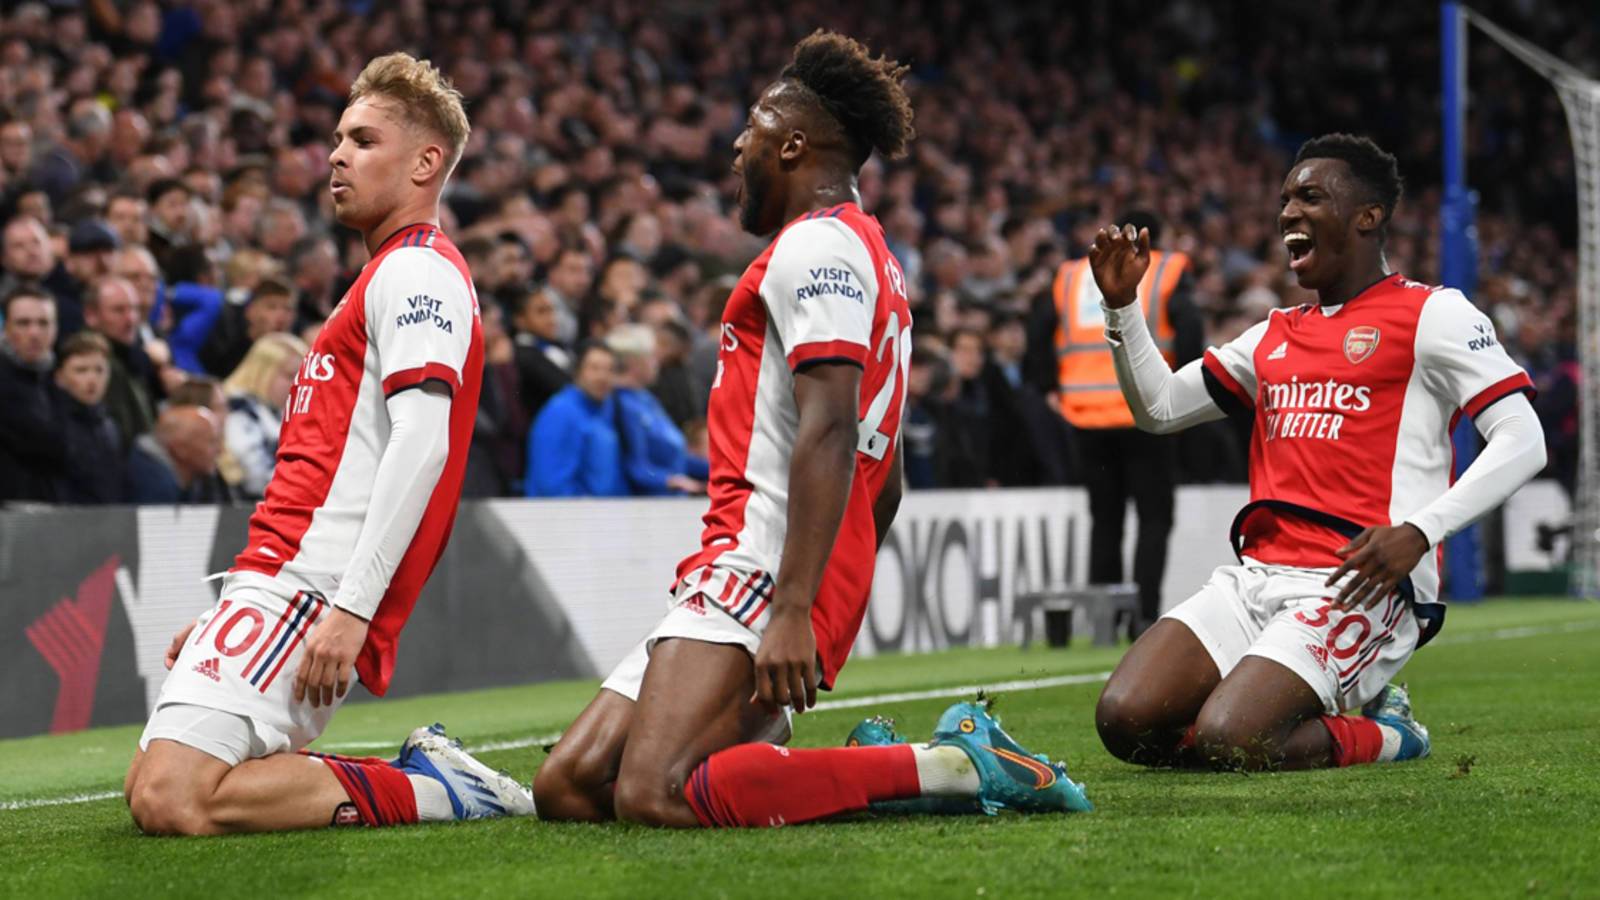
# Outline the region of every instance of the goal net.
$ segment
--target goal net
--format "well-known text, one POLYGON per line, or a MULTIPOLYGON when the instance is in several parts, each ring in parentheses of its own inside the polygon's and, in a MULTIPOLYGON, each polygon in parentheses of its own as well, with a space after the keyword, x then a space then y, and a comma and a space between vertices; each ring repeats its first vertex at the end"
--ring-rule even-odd
POLYGON ((1572 533, 1572 591, 1580 596, 1600 599, 1600 445, 1600 331, 1600 81, 1588 76, 1574 66, 1502 28, 1469 9, 1463 9, 1468 21, 1551 83, 1564 106, 1574 150, 1579 216, 1577 346, 1580 373, 1579 396, 1579 467, 1572 533))

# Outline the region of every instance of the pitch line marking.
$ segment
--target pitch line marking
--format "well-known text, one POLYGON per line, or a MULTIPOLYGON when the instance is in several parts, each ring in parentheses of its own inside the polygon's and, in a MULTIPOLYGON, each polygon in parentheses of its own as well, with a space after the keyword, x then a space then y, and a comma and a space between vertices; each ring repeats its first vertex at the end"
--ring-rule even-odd
POLYGON ((93 802, 124 796, 120 791, 101 792, 78 794, 65 797, 24 800, 17 800, 0 802, 0 811, 11 811, 53 806, 93 802))
MULTIPOLYGON (((1112 673, 1108 671, 1010 681, 982 685, 976 684, 931 690, 898 692, 818 702, 814 710, 823 711, 858 708, 880 704, 950 698, 972 695, 979 690, 1000 692, 1035 690, 1056 687, 1096 683, 1107 680, 1112 673)), ((1432 646, 1444 646, 1586 631, 1600 629, 1600 621, 1588 620, 1549 626, 1526 626, 1440 637, 1432 646)), ((94 802, 121 797, 121 791, 108 791, 51 798, 0 801, 0 812, 94 802)), ((521 749, 556 742, 562 734, 558 732, 510 740, 493 741, 468 747, 468 752, 474 753, 521 749)), ((328 744, 327 749, 372 749, 396 747, 395 741, 363 741, 328 744)))

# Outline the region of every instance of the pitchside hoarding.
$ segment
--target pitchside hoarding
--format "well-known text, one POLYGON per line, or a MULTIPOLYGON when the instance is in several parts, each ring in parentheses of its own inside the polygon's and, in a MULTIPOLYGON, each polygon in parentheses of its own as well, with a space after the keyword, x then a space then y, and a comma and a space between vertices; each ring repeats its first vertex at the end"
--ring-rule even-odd
MULTIPOLYGON (((675 565, 697 545, 703 499, 560 501, 497 500, 463 503, 449 546, 403 634, 391 694, 400 696, 603 675, 647 633, 665 610, 675 565)), ((0 738, 144 721, 165 675, 162 656, 174 632, 216 601, 218 582, 207 577, 225 569, 244 540, 248 508, 182 507, 113 507, 0 513, 0 738)), ((1080 489, 919 492, 908 495, 880 556, 869 613, 855 653, 922 652, 953 646, 1006 644, 1033 636, 1040 599, 1085 583, 1088 530, 1086 498, 1080 489)), ((1227 526, 1246 496, 1240 487, 1180 489, 1166 587, 1168 605, 1192 593, 1215 565, 1228 561, 1227 526)))

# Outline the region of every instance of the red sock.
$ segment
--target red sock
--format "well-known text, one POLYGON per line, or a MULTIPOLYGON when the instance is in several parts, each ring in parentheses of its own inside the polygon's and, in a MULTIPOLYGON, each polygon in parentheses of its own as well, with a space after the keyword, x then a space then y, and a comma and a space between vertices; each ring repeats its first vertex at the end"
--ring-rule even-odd
POLYGON ((362 824, 372 827, 414 823, 418 821, 415 791, 407 774, 380 760, 373 762, 358 762, 332 758, 324 758, 355 806, 362 824))
POLYGON ((1321 720, 1328 730, 1333 744, 1333 759, 1337 768, 1376 762, 1383 747, 1383 737, 1378 725, 1372 720, 1359 716, 1322 716, 1321 720))
POLYGON ((912 747, 904 745, 791 750, 771 744, 753 743, 736 746, 714 754, 693 771, 683 793, 702 825, 709 827, 761 827, 794 824, 867 808, 871 802, 920 796, 920 783, 912 747))
POLYGON ((1176 749, 1180 752, 1191 750, 1196 746, 1197 723, 1189 725, 1180 741, 1176 749))

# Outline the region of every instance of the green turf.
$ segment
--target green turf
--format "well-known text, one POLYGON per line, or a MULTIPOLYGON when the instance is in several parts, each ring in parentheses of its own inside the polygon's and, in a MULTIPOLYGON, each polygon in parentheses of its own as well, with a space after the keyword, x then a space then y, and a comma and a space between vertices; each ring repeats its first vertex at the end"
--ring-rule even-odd
MULTIPOLYGON (((556 826, 524 821, 205 839, 151 839, 138 837, 119 799, 0 811, 0 896, 236 896, 240 894, 398 897, 419 895, 738 896, 1261 896, 1600 896, 1600 606, 1563 602, 1508 601, 1453 609, 1444 637, 1420 653, 1406 672, 1420 718, 1433 729, 1434 757, 1419 763, 1323 772, 1245 776, 1146 771, 1118 763, 1099 748, 1090 719, 1098 684, 1010 692, 997 708, 1009 729, 1030 748, 1065 757, 1099 808, 1094 814, 1067 817, 869 818, 771 831, 666 833, 625 826, 556 826)), ((470 743, 522 739, 559 730, 593 693, 594 683, 567 683, 351 705, 342 711, 323 745, 398 739, 415 724, 441 719, 470 743)), ((1120 651, 1077 647, 1069 651, 1007 649, 859 660, 847 669, 835 698, 1107 670, 1120 651)), ((0 742, 0 803, 116 790, 139 729, 132 727, 0 742)), ((797 722, 798 745, 835 744, 867 710, 812 712, 797 722)), ((869 710, 895 715, 906 733, 925 734, 949 700, 890 702, 869 710)), ((488 752, 483 758, 527 780, 544 756, 537 748, 488 752)))

